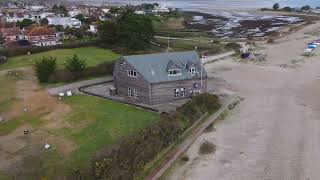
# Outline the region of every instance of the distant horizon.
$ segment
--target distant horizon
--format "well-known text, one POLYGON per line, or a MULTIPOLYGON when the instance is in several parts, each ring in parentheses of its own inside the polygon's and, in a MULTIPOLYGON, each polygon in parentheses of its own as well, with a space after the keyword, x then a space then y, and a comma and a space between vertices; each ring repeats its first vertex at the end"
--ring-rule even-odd
POLYGON ((307 2, 304 0, 264 0, 260 1, 254 0, 67 0, 65 1, 73 2, 93 4, 108 4, 112 3, 117 4, 132 4, 134 5, 149 2, 155 3, 156 2, 165 5, 169 7, 180 8, 184 10, 206 11, 216 9, 220 9, 225 10, 230 9, 239 10, 263 8, 271 7, 275 3, 279 3, 282 8, 287 6, 294 7, 301 7, 305 5, 309 5, 312 7, 316 7, 320 6, 320 0, 310 0, 307 2))

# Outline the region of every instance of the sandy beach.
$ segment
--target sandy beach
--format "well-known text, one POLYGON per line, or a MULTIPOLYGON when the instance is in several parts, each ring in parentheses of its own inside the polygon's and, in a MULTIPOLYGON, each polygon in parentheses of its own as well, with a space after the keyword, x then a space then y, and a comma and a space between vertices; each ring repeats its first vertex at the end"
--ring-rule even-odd
POLYGON ((259 52, 267 54, 267 63, 246 63, 230 58, 206 65, 206 69, 210 77, 218 78, 220 83, 216 87, 219 93, 235 94, 245 98, 223 121, 217 124, 214 131, 202 135, 188 150, 185 156, 189 156, 189 161, 185 163, 177 163, 170 171, 165 179, 178 180, 279 180, 315 180, 320 178, 320 100, 320 50, 316 50, 315 55, 311 57, 306 57, 302 55, 307 43, 317 38, 309 33, 318 32, 320 26, 320 21, 299 31, 281 39, 272 44, 260 44, 259 52), (216 144, 216 153, 205 155, 199 155, 199 147, 205 140, 216 144))

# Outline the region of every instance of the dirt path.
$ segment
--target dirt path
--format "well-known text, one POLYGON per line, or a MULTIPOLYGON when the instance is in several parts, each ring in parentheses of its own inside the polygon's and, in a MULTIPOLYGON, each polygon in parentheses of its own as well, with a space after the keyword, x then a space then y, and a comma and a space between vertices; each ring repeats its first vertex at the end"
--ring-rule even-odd
POLYGON ((211 180, 258 180, 263 179, 278 180, 314 180, 320 178, 320 128, 320 72, 319 49, 315 56, 308 58, 301 55, 308 42, 315 38, 307 34, 320 28, 320 22, 306 28, 279 41, 275 44, 266 46, 262 51, 268 54, 268 65, 262 65, 250 63, 245 64, 236 62, 231 59, 208 64, 206 68, 210 76, 225 80, 225 85, 221 84, 218 90, 222 92, 237 93, 246 99, 222 122, 216 126, 216 131, 204 134, 194 143, 186 153, 190 160, 186 164, 174 167, 167 179, 182 180, 188 179, 211 180), (215 154, 203 155, 198 154, 199 146, 206 140, 213 142, 217 147, 215 154), (281 64, 287 64, 287 68, 280 67, 281 64))
MULTIPOLYGON (((48 129, 56 129, 65 127, 69 127, 69 125, 65 119, 68 114, 72 112, 72 109, 66 104, 56 98, 50 96, 45 88, 41 87, 38 83, 31 68, 21 68, 14 71, 18 73, 20 77, 15 81, 16 89, 16 100, 12 105, 8 111, 2 114, 6 121, 5 123, 9 123, 13 124, 18 123, 17 128, 8 134, 0 134, 0 170, 12 172, 12 170, 19 170, 19 166, 25 157, 39 155, 37 154, 39 150, 43 150, 44 143, 47 142, 56 147, 59 153, 63 155, 67 155, 75 149, 76 145, 66 138, 55 136, 49 133, 48 129), (37 125, 32 125, 31 120, 38 119, 37 125), (27 128, 30 132, 27 136, 22 132, 27 128), (37 151, 27 151, 33 146, 37 151), (19 121, 17 118, 23 119, 19 121)), ((0 76, 7 75, 8 71, 0 71, 0 76)), ((6 124, 0 124, 4 126, 9 126, 6 124)))

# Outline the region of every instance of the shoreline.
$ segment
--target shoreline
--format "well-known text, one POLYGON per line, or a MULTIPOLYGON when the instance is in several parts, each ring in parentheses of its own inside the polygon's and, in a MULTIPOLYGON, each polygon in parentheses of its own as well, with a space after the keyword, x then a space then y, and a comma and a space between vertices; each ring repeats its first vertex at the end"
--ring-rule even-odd
POLYGON ((185 25, 187 29, 200 31, 201 32, 206 32, 210 36, 217 38, 246 38, 252 36, 252 37, 261 38, 267 37, 273 34, 284 27, 300 24, 306 20, 300 16, 290 15, 286 14, 273 14, 273 15, 262 12, 254 11, 254 13, 234 13, 223 11, 219 14, 214 13, 210 14, 197 11, 183 11, 185 19, 185 25))
POLYGON ((320 21, 298 30, 281 39, 277 39, 275 43, 261 43, 259 52, 267 55, 267 61, 263 64, 251 62, 240 62, 239 59, 230 58, 206 65, 207 72, 213 72, 210 75, 226 83, 217 85, 217 92, 229 94, 235 93, 246 99, 230 113, 221 123, 214 127, 213 131, 203 134, 193 143, 184 156, 189 157, 187 162, 177 164, 171 168, 163 179, 240 179, 259 179, 267 177, 271 179, 316 179, 320 175, 316 168, 319 164, 319 155, 315 148, 320 149, 319 137, 314 135, 320 126, 318 119, 320 113, 318 108, 320 104, 317 97, 319 87, 318 78, 318 69, 320 65, 318 58, 320 54, 319 50, 315 50, 314 56, 308 57, 303 56, 303 51, 307 44, 317 38, 312 34, 320 29, 320 21), (200 145, 207 140, 216 145, 216 152, 206 155, 202 155, 198 153, 200 145), (303 147, 304 151, 299 151, 298 147, 303 147), (297 161, 291 161, 293 156, 297 161))

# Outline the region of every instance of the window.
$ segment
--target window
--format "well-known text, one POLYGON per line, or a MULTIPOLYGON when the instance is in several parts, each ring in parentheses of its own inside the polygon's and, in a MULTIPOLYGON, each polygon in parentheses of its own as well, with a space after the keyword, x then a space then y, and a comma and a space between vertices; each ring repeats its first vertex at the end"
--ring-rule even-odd
POLYGON ((197 73, 197 68, 195 67, 193 67, 189 69, 189 71, 192 76, 196 74, 194 73, 197 73))
POLYGON ((179 97, 179 89, 175 89, 174 93, 174 97, 177 98, 179 97))
POLYGON ((128 70, 128 76, 131 77, 136 77, 137 74, 136 71, 132 70, 128 70))
POLYGON ((174 70, 169 70, 169 75, 172 76, 177 75, 181 75, 181 70, 179 69, 172 69, 174 70))
POLYGON ((125 61, 121 60, 119 64, 122 66, 125 66, 126 65, 125 61))
POLYGON ((135 98, 138 98, 138 90, 137 89, 133 89, 134 94, 133 94, 135 98))
POLYGON ((181 92, 180 95, 181 97, 185 97, 186 95, 186 93, 185 88, 181 88, 181 92))
POLYGON ((128 91, 128 95, 129 97, 133 97, 138 98, 138 90, 133 88, 130 88, 129 86, 128 91))
POLYGON ((134 93, 133 95, 133 89, 129 87, 128 90, 128 95, 129 97, 133 97, 134 93))

